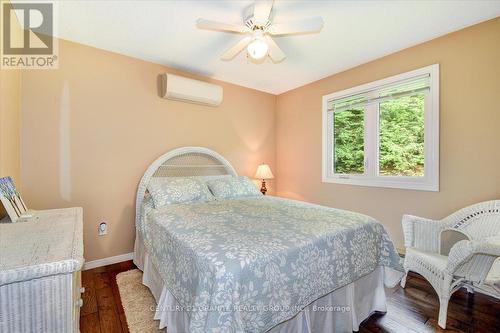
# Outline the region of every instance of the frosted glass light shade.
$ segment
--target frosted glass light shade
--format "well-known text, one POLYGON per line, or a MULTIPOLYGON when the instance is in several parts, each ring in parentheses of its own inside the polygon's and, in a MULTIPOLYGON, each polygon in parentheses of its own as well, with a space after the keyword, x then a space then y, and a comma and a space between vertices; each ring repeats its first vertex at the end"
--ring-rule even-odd
POLYGON ((264 39, 259 37, 260 38, 255 38, 247 47, 247 51, 250 57, 257 60, 264 58, 267 55, 268 51, 268 46, 265 40, 264 39))
POLYGON ((260 179, 273 179, 274 177, 268 164, 262 164, 258 166, 257 171, 255 175, 255 178, 260 179))

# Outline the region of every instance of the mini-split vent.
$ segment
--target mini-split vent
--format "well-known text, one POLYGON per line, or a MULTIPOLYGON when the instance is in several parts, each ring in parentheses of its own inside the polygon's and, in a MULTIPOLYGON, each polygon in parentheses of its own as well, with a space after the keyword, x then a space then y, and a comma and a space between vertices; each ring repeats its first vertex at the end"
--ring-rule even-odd
POLYGON ((223 99, 223 90, 221 86, 205 82, 171 74, 163 74, 161 82, 161 95, 163 98, 185 102, 211 106, 216 106, 220 105, 223 99))

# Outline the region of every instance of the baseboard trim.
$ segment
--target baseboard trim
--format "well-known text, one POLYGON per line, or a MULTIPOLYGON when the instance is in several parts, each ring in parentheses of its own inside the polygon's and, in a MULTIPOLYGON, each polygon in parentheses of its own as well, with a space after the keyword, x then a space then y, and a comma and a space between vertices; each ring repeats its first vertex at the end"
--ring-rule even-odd
POLYGON ((128 253, 111 257, 104 258, 87 262, 85 262, 83 266, 83 270, 87 270, 95 268, 113 264, 133 259, 133 253, 131 252, 132 253, 128 253))

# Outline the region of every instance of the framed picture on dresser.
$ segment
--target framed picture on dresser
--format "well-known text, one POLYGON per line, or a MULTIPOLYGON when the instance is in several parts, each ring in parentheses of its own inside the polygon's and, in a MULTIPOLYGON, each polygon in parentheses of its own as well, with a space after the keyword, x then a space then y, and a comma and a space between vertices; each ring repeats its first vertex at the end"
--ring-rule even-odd
POLYGON ((6 211, 10 218, 11 222, 16 222, 19 218, 27 213, 27 208, 20 194, 15 186, 11 177, 8 176, 0 178, 0 199, 6 211))

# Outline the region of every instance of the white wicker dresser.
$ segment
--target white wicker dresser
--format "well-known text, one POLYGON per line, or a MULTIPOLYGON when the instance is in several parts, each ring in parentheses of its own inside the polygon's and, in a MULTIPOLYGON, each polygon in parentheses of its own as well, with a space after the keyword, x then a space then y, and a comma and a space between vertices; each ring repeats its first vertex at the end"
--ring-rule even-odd
POLYGON ((80 296, 82 291, 81 284, 80 271, 84 261, 83 256, 82 227, 82 208, 61 209, 38 211, 30 221, 4 224, 0 224, 0 332, 12 333, 37 332, 64 333, 79 332, 79 314, 82 303, 80 296))

